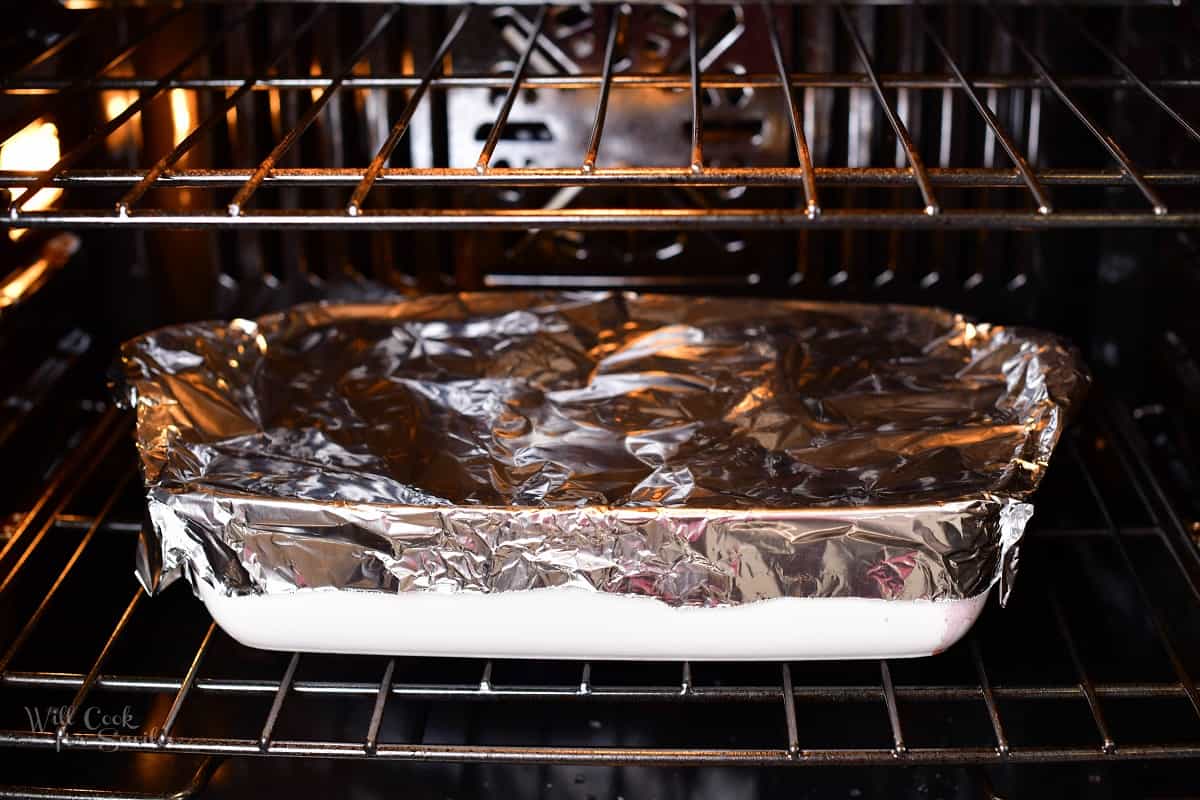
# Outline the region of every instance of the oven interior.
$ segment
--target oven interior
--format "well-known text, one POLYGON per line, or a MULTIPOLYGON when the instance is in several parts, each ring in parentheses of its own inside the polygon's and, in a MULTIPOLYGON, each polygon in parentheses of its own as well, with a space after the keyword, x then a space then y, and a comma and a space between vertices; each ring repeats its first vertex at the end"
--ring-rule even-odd
POLYGON ((23 4, 0 36, 0 184, 12 198, 0 234, 0 797, 247 796, 271 792, 470 798, 505 793, 546 798, 1188 796, 1200 750, 1199 363, 1200 17, 1190 4, 1096 3, 402 5, 72 0, 23 4), (104 382, 119 342, 154 326, 200 318, 251 316, 306 300, 462 290, 600 288, 941 305, 994 322, 1033 324, 1071 337, 1097 378, 1040 491, 1012 602, 991 606, 968 639, 937 657, 910 661, 789 663, 588 663, 349 657, 252 651, 228 639, 181 583, 151 599, 133 581, 133 549, 144 512, 128 414, 112 407, 104 382))

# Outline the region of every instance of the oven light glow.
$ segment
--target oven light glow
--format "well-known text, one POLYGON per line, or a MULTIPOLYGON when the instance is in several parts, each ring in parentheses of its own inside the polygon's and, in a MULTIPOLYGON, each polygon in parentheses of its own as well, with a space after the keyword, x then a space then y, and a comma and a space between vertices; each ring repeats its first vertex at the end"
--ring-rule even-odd
MULTIPOLYGON (((318 77, 322 74, 320 61, 315 58, 310 66, 310 76, 318 77)), ((322 89, 316 88, 310 89, 310 95, 313 102, 317 102, 322 94, 322 89)))
POLYGON ((131 90, 110 90, 103 93, 103 100, 106 119, 111 121, 124 112, 127 107, 133 103, 137 96, 137 93, 131 90))
MULTIPOLYGON (((132 164, 134 154, 141 149, 141 114, 127 120, 106 138, 105 145, 108 153, 119 160, 132 164)), ((139 93, 132 89, 112 89, 101 92, 100 97, 106 121, 111 122, 122 114, 138 99, 139 93)), ((122 63, 111 72, 112 78, 133 78, 132 66, 122 63)))
POLYGON ((273 134, 278 138, 282 135, 281 108, 281 104, 280 91, 271 89, 268 93, 268 102, 273 134))
MULTIPOLYGON (((115 155, 127 154, 140 148, 141 136, 140 119, 136 118, 128 121, 111 134, 106 141, 106 146, 109 152, 115 155)), ((124 112, 138 98, 138 92, 131 90, 106 90, 101 95, 106 120, 111 121, 124 112)))
MULTIPOLYGON (((238 114, 237 103, 235 103, 226 110, 226 122, 232 142, 238 141, 238 114)), ((227 99, 235 90, 227 88, 226 93, 227 99)))
POLYGON ((0 288, 0 308, 4 308, 19 301, 21 297, 29 292, 30 288, 42 281, 51 268, 50 262, 45 258, 39 258, 32 264, 7 280, 0 288))
POLYGON ((196 100, 193 93, 182 89, 172 89, 169 94, 173 133, 173 145, 177 146, 193 129, 196 116, 196 100))
MULTIPOLYGON (((59 160, 61 154, 57 128, 53 123, 37 120, 24 128, 6 142, 0 150, 0 170, 32 170, 39 171, 49 169, 59 160)), ((24 206, 25 211, 36 211, 48 209, 62 194, 61 189, 43 189, 36 193, 24 206)), ((10 229, 9 237, 15 241, 27 233, 26 229, 10 229)), ((14 201, 24 195, 26 189, 12 189, 10 193, 14 201)))

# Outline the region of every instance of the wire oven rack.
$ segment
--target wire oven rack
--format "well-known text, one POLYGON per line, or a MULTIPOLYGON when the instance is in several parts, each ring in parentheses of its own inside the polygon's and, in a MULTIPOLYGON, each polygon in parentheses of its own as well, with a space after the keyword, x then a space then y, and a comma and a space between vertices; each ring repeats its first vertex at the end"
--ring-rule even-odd
MULTIPOLYGON (((127 416, 110 409, 99 418, 10 532, 0 552, 0 597, 18 612, 0 657, 0 749, 204 755, 216 760, 241 756, 492 763, 557 763, 577 765, 970 765, 1200 758, 1200 691, 1193 676, 1200 660, 1194 633, 1200 623, 1200 558, 1147 463, 1125 416, 1096 401, 1091 414, 1061 450, 1039 503, 1014 607, 990 609, 967 642, 931 659, 822 664, 658 664, 627 671, 619 665, 268 654, 239 646, 221 632, 179 586, 151 600, 127 577, 139 501, 127 416), (140 697, 137 728, 97 732, 81 711, 107 707, 140 697), (38 692, 56 693, 64 709, 53 725, 10 724, 38 692), (703 714, 704 744, 683 731, 690 712, 703 714), (505 744, 492 744, 487 723, 508 718, 505 744), (223 712, 245 723, 243 733, 232 733, 223 712), (332 718, 345 723, 329 732, 318 723, 332 718), (299 728, 287 712, 302 704, 299 728), (504 708, 473 719, 480 706, 504 708), (1061 559, 1077 560, 1078 570, 1062 567, 1061 559), (68 653, 52 645, 72 641, 68 653)), ((208 760, 194 778, 201 784, 217 763, 208 760)))
MULTIPOLYGON (((518 6, 505 71, 460 71, 463 32, 493 11, 469 6, 437 7, 443 24, 423 60, 372 60, 371 55, 401 28, 402 6, 365 4, 300 6, 289 31, 244 74, 227 73, 216 56, 280 7, 255 1, 234 6, 195 4, 160 12, 128 8, 79 11, 88 21, 24 63, 13 64, 0 85, 0 142, 37 118, 115 90, 134 93, 120 113, 69 143, 49 169, 0 171, 0 185, 15 192, 0 226, 93 228, 560 229, 950 228, 1185 227, 1200 225, 1200 164, 1141 164, 1110 131, 1109 108, 1130 94, 1194 156, 1200 146, 1196 109, 1200 76, 1170 70, 1153 75, 1132 64, 1109 27, 1094 30, 1074 9, 971 4, 957 8, 923 4, 879 12, 911 30, 910 50, 931 52, 925 70, 893 71, 853 7, 774 5, 765 2, 738 7, 738 25, 762 44, 764 71, 719 71, 706 61, 711 35, 702 6, 690 6, 678 23, 680 57, 653 71, 628 70, 624 50, 631 20, 648 11, 631 4, 594 7, 595 69, 552 69, 563 52, 553 35, 562 6, 518 6), (672 164, 603 163, 610 107, 628 93, 649 90, 690 101, 690 120, 672 164), (552 91, 589 99, 591 118, 579 160, 554 166, 507 165, 495 155, 512 139, 540 133, 516 130, 511 117, 530 93, 552 91), (444 107, 447 95, 466 89, 489 89, 495 110, 473 164, 398 165, 429 107, 444 107), (776 163, 713 163, 714 135, 706 121, 706 98, 713 92, 770 93, 785 150, 776 163), (304 133, 350 94, 376 92, 389 107, 359 166, 295 164, 304 133), (200 98, 198 118, 151 164, 134 167, 94 166, 107 141, 128 134, 134 119, 182 90, 200 98), (250 166, 234 167, 220 155, 200 157, 225 129, 227 116, 264 93, 298 103, 294 121, 280 128, 265 157, 258 151, 250 166), (850 96, 860 118, 875 120, 871 158, 832 163, 813 117, 821 91, 850 96), (432 203, 417 189, 504 190, 538 188, 625 189, 630 200, 587 205, 587 190, 570 203, 524 200, 514 205, 458 195, 432 203), (801 70, 790 31, 807 17, 827 13, 848 69, 801 70), (956 40, 946 14, 965 14, 1009 44, 1016 58, 1007 72, 968 71, 969 44, 956 40), (334 17, 341 25, 372 8, 341 61, 285 70, 301 46, 334 17), (1031 120, 1050 115, 1085 138, 1096 153, 1063 163, 1044 164, 1031 120), (763 200, 731 206, 666 205, 652 190, 781 190, 763 200), (138 55, 164 30, 178 26, 194 32, 186 46, 150 67, 138 55), (1040 41, 1047 25, 1070 33, 1078 48, 1069 71, 1057 68, 1040 41), (989 155, 982 163, 949 145, 954 117, 965 113, 989 155), (325 188, 320 207, 306 207, 271 190, 325 188), (210 190, 211 207, 174 203, 170 189, 210 190), (57 208, 28 209, 37 189, 66 190, 57 208), (104 56, 87 58, 77 73, 52 67, 89 46, 104 56), (1025 98, 1024 120, 1013 120, 997 103, 1010 96, 1025 98), (920 96, 941 109, 941 121, 920 125, 920 96), (907 194, 860 191, 872 186, 907 194)), ((1194 60, 1194 22, 1186 9, 1127 9, 1117 23, 1124 41, 1140 41, 1136 27, 1145 14, 1164 15, 1183 35, 1155 47, 1165 66, 1194 60)), ((661 142, 647 141, 647 151, 661 151, 661 142)))
MULTIPOLYGON (((0 227, 19 228, 588 228, 854 227, 923 228, 1183 227, 1200 225, 1200 169, 1151 161, 1118 143, 1106 105, 1134 94, 1189 155, 1196 153, 1199 76, 1171 68, 1182 61, 1165 55, 1157 72, 1136 64, 1114 35, 1080 12, 975 4, 956 13, 1005 26, 1016 57, 1009 71, 970 66, 944 6, 887 9, 930 48, 925 70, 890 59, 855 8, 747 4, 742 21, 764 44, 765 71, 704 68, 704 13, 682 15, 678 58, 659 71, 622 70, 622 37, 645 8, 597 5, 597 55, 581 70, 554 73, 556 8, 520 7, 504 73, 473 67, 462 43, 490 8, 434 7, 435 35, 420 58, 369 59, 402 25, 394 4, 297 5, 290 27, 241 72, 219 55, 228 35, 271 26, 284 3, 79 10, 80 26, 5 70, 0 87, 0 140, 36 119, 99 106, 105 93, 125 92, 126 104, 107 121, 66 136, 61 160, 45 171, 0 170, 0 189, 62 188, 55 207, 33 212, 16 200, 0 227), (688 111, 674 166, 606 163, 620 96, 645 91, 668 93, 688 111), (565 166, 500 165, 530 91, 587 97, 577 161, 565 166), (714 89, 772 100, 786 146, 777 163, 716 164, 720 146, 705 97, 714 89), (308 157, 304 139, 349 96, 375 93, 386 111, 356 167, 308 157), (467 162, 456 167, 445 153, 416 166, 414 136, 433 133, 452 94, 486 91, 489 117, 467 162), (192 124, 158 150, 116 164, 101 151, 180 95, 196 100, 192 124), (823 98, 875 119, 876 138, 863 158, 829 147, 813 117, 823 98), (284 110, 246 166, 231 166, 228 115, 255 103, 284 110), (1099 158, 1051 164, 1029 117, 1055 114, 1097 146, 1099 158), (813 68, 797 54, 797 24, 825 13, 845 50, 846 63, 813 68), (1048 23, 1070 31, 1092 55, 1061 70, 1046 56, 1039 31, 1048 23), (332 19, 349 38, 343 62, 291 56, 332 19), (734 193, 743 186, 746 200, 737 205, 666 204, 661 189, 734 193), (965 116, 990 156, 971 160, 949 140, 965 116), (594 208, 548 202, 538 194, 569 188, 607 198, 594 208), (167 59, 143 54, 163 32, 183 29, 167 59), (530 190, 511 203, 495 199, 513 189, 530 190)), ((204 786, 224 759, 340 758, 375 763, 805 766, 930 764, 981 767, 1200 758, 1200 560, 1185 528, 1150 469, 1127 414, 1094 399, 1089 415, 1065 444, 1041 493, 1012 608, 990 608, 968 641, 931 660, 830 664, 601 664, 329 657, 309 654, 267 654, 242 648, 215 627, 181 584, 150 600, 127 578, 141 507, 127 418, 112 410, 98 416, 0 537, 0 736, 5 764, 55 757, 202 759, 185 784, 189 793, 204 786), (133 707, 134 727, 98 732, 87 722, 88 709, 110 710, 133 707), (29 718, 31 705, 61 711, 49 724, 29 718)), ((1150 14, 1194 31, 1185 9, 1137 7, 1119 17, 1125 29, 1142 30, 1150 14)), ((53 791, 0 786, 0 796, 53 795, 53 791)))

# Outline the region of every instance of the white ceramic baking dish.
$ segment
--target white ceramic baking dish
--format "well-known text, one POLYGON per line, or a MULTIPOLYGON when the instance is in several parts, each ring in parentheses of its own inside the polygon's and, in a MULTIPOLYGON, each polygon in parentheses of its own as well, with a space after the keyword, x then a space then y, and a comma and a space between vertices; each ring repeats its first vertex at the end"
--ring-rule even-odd
POLYGON ((608 594, 572 588, 551 588, 493 594, 418 592, 390 594, 384 592, 310 589, 275 595, 225 596, 201 581, 198 592, 218 625, 232 637, 247 646, 276 650, 388 655, 607 660, 801 660, 914 657, 935 654, 949 648, 968 631, 984 607, 989 593, 966 599, 937 601, 852 598, 778 598, 729 607, 671 607, 652 598, 608 594))

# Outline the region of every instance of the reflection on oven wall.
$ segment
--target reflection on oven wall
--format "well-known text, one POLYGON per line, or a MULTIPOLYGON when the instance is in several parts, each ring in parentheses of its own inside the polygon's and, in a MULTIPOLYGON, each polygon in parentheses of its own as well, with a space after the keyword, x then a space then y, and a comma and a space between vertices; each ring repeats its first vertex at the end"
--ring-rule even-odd
MULTIPOLYGON (((606 271, 624 274, 631 285, 670 285, 674 275, 699 269, 698 281, 744 290, 770 283, 815 296, 852 296, 864 291, 895 299, 936 296, 943 282, 953 294, 1000 287, 1019 294, 1031 280, 1030 267, 1039 258, 1027 236, 798 233, 794 235, 727 233, 604 233, 561 231, 496 236, 497 247, 456 249, 459 270, 487 285, 562 284, 561 271, 584 284, 606 271), (742 265, 749 261, 764 268, 747 274, 742 265), (464 271, 461 262, 482 260, 464 271)), ((793 72, 840 74, 839 88, 802 88, 795 93, 816 166, 907 166, 905 152, 886 121, 832 7, 775 8, 782 46, 793 72)), ((678 167, 688 162, 690 99, 685 84, 669 88, 621 89, 612 93, 597 164, 602 167, 645 165, 678 167)), ((585 154, 598 92, 544 88, 520 92, 491 163, 496 167, 577 167, 585 154)), ((709 87, 703 93, 705 160, 707 166, 764 166, 786 164, 793 158, 786 107, 777 86, 747 89, 709 87)), ((953 83, 942 88, 889 88, 898 111, 930 166, 1007 166, 1006 156, 953 83)), ((772 76, 775 69, 759 6, 701 8, 699 36, 701 67, 707 72, 772 76)), ((529 61, 530 76, 597 74, 602 63, 609 6, 561 8, 551 14, 529 61)), ((636 8, 618 43, 615 73, 687 73, 687 9, 676 4, 636 8)), ((510 74, 535 24, 529 7, 500 7, 471 20, 453 66, 457 73, 510 74)), ((902 78, 928 68, 925 49, 908 46, 922 37, 916 16, 865 7, 850 12, 880 72, 902 78)), ((448 91, 449 164, 472 168, 505 94, 503 87, 448 91)), ((599 188, 562 187, 459 193, 461 206, 532 205, 555 209, 631 205, 628 194, 599 188)), ((969 70, 993 74, 1013 71, 1012 44, 951 9, 946 42, 969 70)), ((985 99, 1007 131, 1035 158, 1040 148, 1042 93, 1031 90, 988 88, 985 99)), ((655 189, 655 202, 682 207, 753 206, 774 189, 655 189)), ((883 204, 912 203, 912 190, 825 189, 848 205, 886 193, 883 204)), ((414 149, 414 164, 427 161, 414 149)), ((940 189, 952 201, 957 192, 940 189)))
MULTIPOLYGON (((732 260, 744 257, 747 236, 737 233, 682 234, 669 232, 629 235, 562 231, 501 237, 500 258, 479 265, 481 271, 505 268, 479 278, 491 286, 555 281, 553 276, 536 277, 537 265, 548 265, 586 279, 610 267, 619 273, 656 273, 664 279, 695 259, 720 260, 713 282, 746 284, 744 272, 732 260)), ((691 99, 686 84, 612 91, 596 163, 598 167, 655 166, 677 167, 688 162, 691 130, 691 99)), ((578 167, 585 159, 599 92, 545 88, 520 92, 491 162, 494 167, 578 167)), ((791 138, 777 92, 713 86, 702 93, 706 167, 787 164, 791 138)), ((617 81, 631 73, 687 73, 689 53, 687 9, 677 3, 632 9, 615 45, 614 72, 617 81)), ((529 61, 529 76, 565 76, 600 73, 612 6, 563 6, 552 11, 529 61)), ((697 51, 702 71, 770 74, 774 68, 770 48, 747 33, 746 15, 762 13, 755 7, 730 6, 701 9, 697 51)), ((533 12, 523 7, 500 7, 477 16, 464 34, 453 69, 463 73, 510 75, 533 28, 533 12)), ((449 162, 454 167, 473 167, 505 95, 504 89, 455 89, 448 93, 449 162)), ((551 189, 517 189, 463 196, 464 204, 536 204, 550 209, 634 205, 629 192, 568 186, 551 189)), ((643 189, 649 202, 680 208, 739 203, 747 190, 737 187, 727 190, 675 188, 643 189)))
MULTIPOLYGON (((680 166, 688 159, 691 121, 690 97, 686 86, 618 91, 612 93, 597 167, 647 165, 680 166)), ((496 151, 492 166, 577 167, 583 160, 595 113, 597 91, 533 90, 521 91, 496 151)), ((707 88, 703 94, 706 165, 739 166, 786 163, 791 142, 776 93, 732 88, 707 88)), ((600 72, 610 9, 606 6, 566 6, 552 12, 530 60, 529 75, 566 77, 600 72)), ((670 4, 639 10, 631 16, 614 60, 614 73, 685 73, 688 68, 687 9, 670 4)), ((701 70, 738 74, 770 73, 774 68, 769 49, 748 37, 744 16, 758 11, 734 6, 702 9, 698 37, 701 70)), ((464 38, 455 70, 509 75, 534 27, 529 10, 515 7, 501 7, 478 17, 464 38)), ((452 90, 448 104, 451 167, 472 167, 505 95, 501 89, 452 90)))

